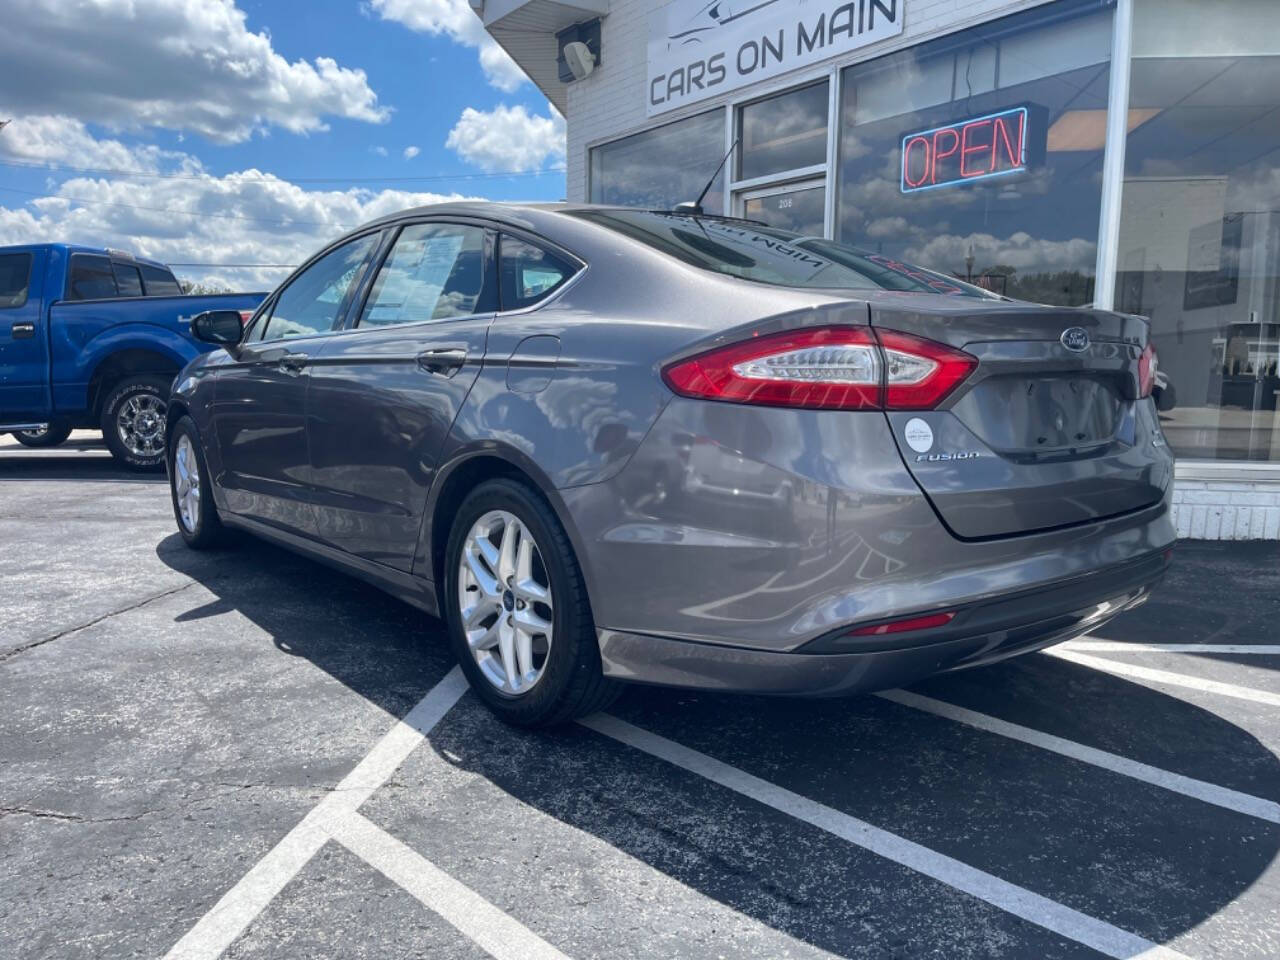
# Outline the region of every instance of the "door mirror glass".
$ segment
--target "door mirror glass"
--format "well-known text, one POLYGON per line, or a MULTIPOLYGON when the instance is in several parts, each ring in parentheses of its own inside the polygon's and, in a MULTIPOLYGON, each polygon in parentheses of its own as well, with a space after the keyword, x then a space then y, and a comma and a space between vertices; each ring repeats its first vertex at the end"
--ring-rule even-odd
POLYGON ((222 346, 238 345, 243 335, 243 320, 239 311, 231 310, 214 310, 196 315, 191 322, 191 333, 197 340, 222 346))

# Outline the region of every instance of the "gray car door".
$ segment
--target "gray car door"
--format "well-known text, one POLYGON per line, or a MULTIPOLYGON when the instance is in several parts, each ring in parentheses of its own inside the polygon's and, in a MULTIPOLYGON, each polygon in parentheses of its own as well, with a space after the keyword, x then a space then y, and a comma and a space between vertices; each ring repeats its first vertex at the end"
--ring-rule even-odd
POLYGON ((305 268, 280 291, 238 349, 233 362, 218 369, 213 402, 213 424, 221 465, 220 479, 231 512, 306 536, 315 535, 305 409, 310 364, 342 319, 377 246, 378 232, 354 239, 330 251, 305 268))
POLYGON ((487 331, 494 314, 496 298, 491 238, 483 226, 438 221, 405 224, 375 274, 362 304, 352 310, 346 330, 328 340, 311 368, 308 427, 319 539, 360 558, 407 571, 411 569, 425 503, 443 443, 484 361, 487 331))

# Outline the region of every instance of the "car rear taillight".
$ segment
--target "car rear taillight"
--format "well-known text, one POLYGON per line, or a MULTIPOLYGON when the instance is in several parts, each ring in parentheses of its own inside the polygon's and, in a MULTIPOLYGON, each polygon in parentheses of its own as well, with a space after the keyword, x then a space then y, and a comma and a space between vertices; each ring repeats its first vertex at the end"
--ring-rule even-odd
POLYGON ((886 385, 885 408, 892 410, 922 410, 934 408, 962 382, 966 379, 979 362, 971 355, 937 342, 893 331, 877 330, 876 334, 883 349, 886 360, 886 385))
POLYGON ((670 365, 663 370, 663 379, 674 392, 683 396, 748 404, 817 409, 930 409, 942 401, 977 365, 976 358, 942 344, 901 333, 857 327, 812 327, 757 337, 727 345, 670 365))
POLYGON ((1148 343, 1139 360, 1139 397, 1144 398, 1152 395, 1158 366, 1158 359, 1154 344, 1148 343))

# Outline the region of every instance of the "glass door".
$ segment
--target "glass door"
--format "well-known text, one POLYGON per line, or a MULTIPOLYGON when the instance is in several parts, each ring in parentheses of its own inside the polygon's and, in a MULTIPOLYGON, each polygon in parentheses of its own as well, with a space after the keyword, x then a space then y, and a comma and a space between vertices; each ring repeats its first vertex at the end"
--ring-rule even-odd
POLYGON ((741 192, 741 215, 746 218, 779 228, 810 236, 824 237, 826 198, 825 178, 741 192))

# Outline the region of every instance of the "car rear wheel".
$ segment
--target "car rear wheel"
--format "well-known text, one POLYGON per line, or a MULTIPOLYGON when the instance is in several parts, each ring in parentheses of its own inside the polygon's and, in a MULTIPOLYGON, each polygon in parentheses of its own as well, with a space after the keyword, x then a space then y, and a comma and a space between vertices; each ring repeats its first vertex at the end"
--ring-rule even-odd
POLYGON ((15 431, 13 435, 20 444, 33 448, 50 448, 61 444, 68 438, 72 430, 70 423, 54 421, 39 429, 22 431, 15 431))
POLYGON ((214 546, 222 540, 223 528, 211 495, 209 475, 194 423, 190 417, 184 416, 178 420, 171 434, 168 447, 168 470, 173 508, 179 531, 187 545, 194 549, 204 549, 214 546))
POLYGON ((154 374, 135 374, 127 377, 111 389, 103 406, 101 418, 101 427, 105 443, 112 454, 119 462, 131 469, 145 471, 162 469, 165 461, 165 417, 171 378, 154 374))
POLYGON ((445 612, 451 645, 474 690, 503 721, 525 727, 551 726, 601 709, 615 698, 619 685, 603 677, 596 634, 583 577, 569 540, 556 516, 534 490, 519 481, 500 479, 481 484, 466 498, 456 514, 446 550, 445 612))

